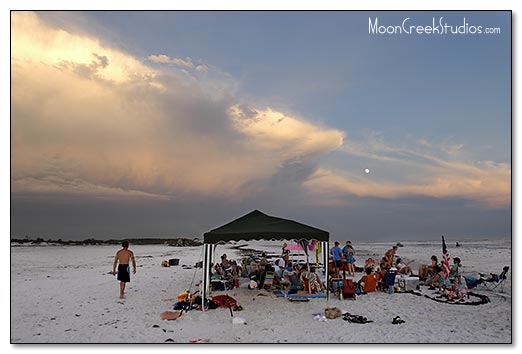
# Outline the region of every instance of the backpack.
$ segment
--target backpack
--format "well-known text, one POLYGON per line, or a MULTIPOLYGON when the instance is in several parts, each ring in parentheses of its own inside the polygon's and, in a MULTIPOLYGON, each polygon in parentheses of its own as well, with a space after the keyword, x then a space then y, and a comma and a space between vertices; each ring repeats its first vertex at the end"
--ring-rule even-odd
POLYGON ((219 306, 220 305, 216 302, 212 300, 207 299, 207 304, 209 309, 217 309, 219 306))

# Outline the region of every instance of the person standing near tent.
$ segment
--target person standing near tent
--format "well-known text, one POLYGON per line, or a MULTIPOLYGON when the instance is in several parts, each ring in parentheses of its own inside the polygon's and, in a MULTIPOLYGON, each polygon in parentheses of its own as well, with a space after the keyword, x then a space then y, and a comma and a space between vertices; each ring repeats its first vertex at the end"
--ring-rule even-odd
POLYGON ((338 268, 342 267, 342 252, 338 241, 334 241, 334 248, 333 246, 330 250, 330 254, 332 255, 333 265, 336 271, 337 276, 339 276, 338 269, 338 268))
POLYGON ((288 245, 286 242, 284 244, 283 242, 281 257, 286 256, 284 255, 289 255, 290 251, 290 250, 287 249, 288 245))
POLYGON ((342 252, 346 262, 349 275, 354 276, 355 272, 355 265, 354 250, 351 241, 347 241, 345 246, 343 247, 342 252))
POLYGON ((115 256, 112 274, 116 276, 116 267, 118 267, 117 278, 120 282, 120 299, 124 299, 125 286, 127 282, 130 282, 130 268, 129 263, 132 259, 133 273, 136 274, 136 264, 133 252, 129 248, 129 241, 122 241, 122 249, 118 250, 115 256))

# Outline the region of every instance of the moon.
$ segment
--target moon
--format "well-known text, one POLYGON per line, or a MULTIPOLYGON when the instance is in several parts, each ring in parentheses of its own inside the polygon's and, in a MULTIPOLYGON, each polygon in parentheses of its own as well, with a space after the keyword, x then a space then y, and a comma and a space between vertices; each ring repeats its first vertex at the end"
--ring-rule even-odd
POLYGON ((363 171, 367 174, 371 173, 370 172, 370 169, 367 168, 363 171))

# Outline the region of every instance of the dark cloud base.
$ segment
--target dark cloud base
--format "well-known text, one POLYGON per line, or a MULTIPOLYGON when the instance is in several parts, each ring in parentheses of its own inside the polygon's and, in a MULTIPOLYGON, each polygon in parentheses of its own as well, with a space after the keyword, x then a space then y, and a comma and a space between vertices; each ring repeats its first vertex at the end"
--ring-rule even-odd
POLYGON ((330 231, 331 240, 374 241, 383 240, 420 240, 437 239, 443 234, 449 239, 481 239, 511 236, 511 209, 496 210, 471 209, 465 200, 436 200, 428 198, 414 198, 391 201, 363 198, 353 200, 352 206, 308 206, 300 196, 285 198, 260 198, 225 204, 221 201, 214 200, 178 203, 168 202, 129 203, 91 201, 79 203, 60 201, 17 199, 15 195, 11 201, 11 237, 35 237, 71 239, 83 239, 92 237, 103 239, 129 237, 200 237, 203 233, 256 209, 266 213, 296 220, 330 231))

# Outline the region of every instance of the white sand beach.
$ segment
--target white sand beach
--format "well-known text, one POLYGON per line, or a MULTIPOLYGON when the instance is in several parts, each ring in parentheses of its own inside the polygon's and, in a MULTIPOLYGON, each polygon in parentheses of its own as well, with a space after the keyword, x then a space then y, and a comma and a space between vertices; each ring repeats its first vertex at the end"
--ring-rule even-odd
MULTIPOLYGON (((137 274, 132 274, 125 300, 119 300, 117 279, 111 274, 113 258, 118 247, 100 246, 11 246, 11 343, 188 343, 192 341, 214 343, 512 343, 512 326, 511 269, 502 291, 483 289, 473 291, 489 296, 490 303, 476 306, 463 306, 439 303, 424 297, 407 294, 377 292, 358 296, 356 300, 312 299, 308 302, 294 303, 263 290, 248 290, 247 279, 241 279, 240 287, 227 292, 243 307, 242 311, 234 312, 234 318, 243 318, 247 324, 234 324, 229 309, 221 308, 204 312, 191 310, 175 321, 160 320, 160 313, 171 309, 180 293, 201 280, 202 271, 193 267, 202 255, 202 247, 131 246, 137 257, 137 274), (335 307, 353 314, 364 316, 375 322, 364 324, 349 323, 341 317, 323 322, 312 319, 316 313, 324 313, 325 307, 335 307), (161 266, 162 260, 179 257, 180 265, 166 268, 161 266), (392 319, 398 315, 406 322, 394 326, 392 319)), ((454 240, 448 240, 450 256, 462 258, 463 274, 499 273, 505 265, 511 266, 511 240, 470 241, 459 240, 463 246, 456 248, 454 240)), ((428 263, 432 253, 442 259, 440 241, 403 242, 396 254, 407 260, 415 260, 413 267, 416 272, 420 263, 428 263)), ((216 256, 226 252, 230 259, 239 259, 239 251, 233 246, 279 252, 280 242, 259 242, 218 245, 216 256)), ((354 242, 358 267, 369 256, 380 258, 393 242, 367 243, 354 242)), ((362 273, 356 273, 355 281, 361 277, 362 273)))

